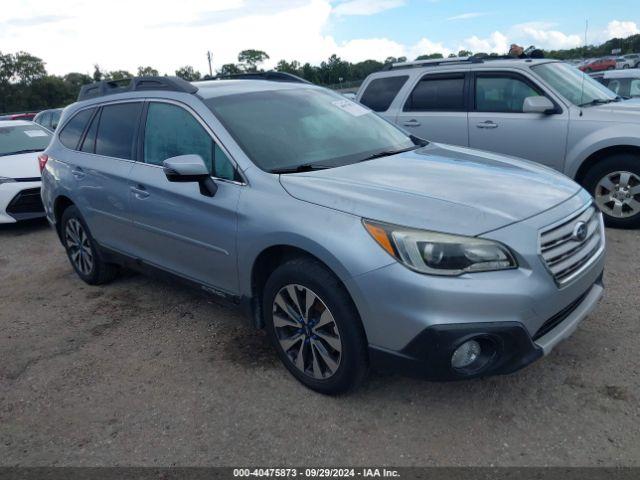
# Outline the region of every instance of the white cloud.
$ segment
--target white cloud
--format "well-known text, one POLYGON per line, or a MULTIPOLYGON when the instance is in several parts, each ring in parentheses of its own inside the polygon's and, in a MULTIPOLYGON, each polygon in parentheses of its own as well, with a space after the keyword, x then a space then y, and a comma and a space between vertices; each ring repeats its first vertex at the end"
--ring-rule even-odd
POLYGON ((334 9, 334 13, 339 16, 356 15, 372 15, 387 10, 399 7, 405 4, 405 0, 349 0, 338 4, 334 9))
POLYGON ((631 21, 622 21, 614 20, 609 22, 605 31, 607 39, 616 38, 625 38, 632 35, 640 33, 640 30, 635 22, 631 21))
POLYGON ((504 34, 498 31, 494 31, 488 38, 481 38, 474 36, 468 38, 460 45, 459 49, 463 49, 470 50, 475 53, 481 52, 488 53, 497 53, 506 54, 509 49, 509 40, 504 34))
POLYGON ((471 19, 487 15, 487 13, 477 12, 468 12, 470 13, 465 13, 457 15, 447 18, 447 20, 451 21, 460 20, 464 20, 471 19))
POLYGON ((525 48, 529 44, 534 44, 536 47, 550 49, 565 49, 577 47, 583 43, 582 37, 577 34, 566 34, 557 30, 552 29, 556 24, 544 22, 531 22, 517 25, 511 29, 511 36, 515 38, 517 42, 524 44, 525 48))
POLYGON ((419 42, 412 46, 407 49, 408 50, 407 54, 408 60, 412 60, 417 57, 421 55, 427 54, 440 53, 446 57, 453 51, 446 47, 440 42, 434 42, 424 37, 419 40, 419 42))

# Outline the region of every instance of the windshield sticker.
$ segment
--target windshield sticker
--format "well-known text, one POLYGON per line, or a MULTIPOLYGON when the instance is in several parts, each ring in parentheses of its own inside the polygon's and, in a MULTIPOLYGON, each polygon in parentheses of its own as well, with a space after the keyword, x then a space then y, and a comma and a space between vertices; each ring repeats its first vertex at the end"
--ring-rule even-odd
POLYGON ((24 132, 27 136, 32 137, 47 137, 48 135, 45 131, 41 130, 25 130, 24 132))
POLYGON ((344 100, 332 101, 333 105, 350 114, 357 117, 370 113, 370 111, 362 106, 352 101, 346 99, 344 100))

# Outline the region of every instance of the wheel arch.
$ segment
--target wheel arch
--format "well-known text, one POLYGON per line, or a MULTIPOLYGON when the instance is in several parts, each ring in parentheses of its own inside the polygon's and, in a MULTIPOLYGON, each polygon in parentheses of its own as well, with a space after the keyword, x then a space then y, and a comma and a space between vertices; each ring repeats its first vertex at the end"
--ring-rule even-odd
POLYGON ((598 161, 611 156, 619 154, 630 154, 638 156, 638 160, 640 163, 640 145, 621 144, 604 147, 592 153, 586 158, 583 161, 580 165, 574 176, 574 180, 583 186, 583 182, 588 172, 598 161))
POLYGON ((53 206, 53 210, 55 222, 55 228, 57 233, 60 238, 61 236, 61 227, 60 223, 65 210, 69 207, 75 205, 73 201, 68 197, 64 195, 59 195, 55 200, 53 206))
POLYGON ((249 290, 246 305, 253 324, 258 328, 264 328, 262 316, 261 300, 264 286, 269 277, 277 267, 294 258, 307 258, 321 264, 336 276, 341 285, 348 293, 355 305, 354 301, 345 281, 346 270, 331 254, 319 256, 303 246, 286 243, 278 243, 269 246, 260 251, 251 265, 249 290))

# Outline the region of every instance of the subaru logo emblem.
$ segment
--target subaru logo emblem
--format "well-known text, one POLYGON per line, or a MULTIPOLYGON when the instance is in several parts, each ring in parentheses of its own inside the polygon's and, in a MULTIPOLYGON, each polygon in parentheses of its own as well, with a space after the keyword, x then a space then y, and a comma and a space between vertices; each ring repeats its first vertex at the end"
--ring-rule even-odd
POLYGON ((581 242, 585 241, 586 238, 588 233, 587 225, 585 222, 579 221, 575 226, 573 230, 572 237, 575 240, 581 242))

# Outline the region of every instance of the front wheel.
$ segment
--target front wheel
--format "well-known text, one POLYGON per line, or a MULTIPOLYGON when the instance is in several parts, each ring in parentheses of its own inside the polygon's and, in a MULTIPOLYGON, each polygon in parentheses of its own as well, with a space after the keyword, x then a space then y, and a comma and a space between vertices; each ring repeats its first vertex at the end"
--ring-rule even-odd
POLYGON ((610 227, 630 229, 640 227, 640 159, 630 154, 619 154, 604 159, 597 163, 587 174, 583 183, 585 187, 593 196, 598 206, 604 215, 605 223, 610 227))
POLYGON ((298 258, 287 262, 276 269, 265 284, 263 299, 263 309, 267 330, 281 360, 292 375, 307 387, 324 394, 340 394, 356 388, 365 378, 368 370, 367 345, 363 328, 357 311, 348 293, 333 273, 317 261, 304 258, 298 258))

